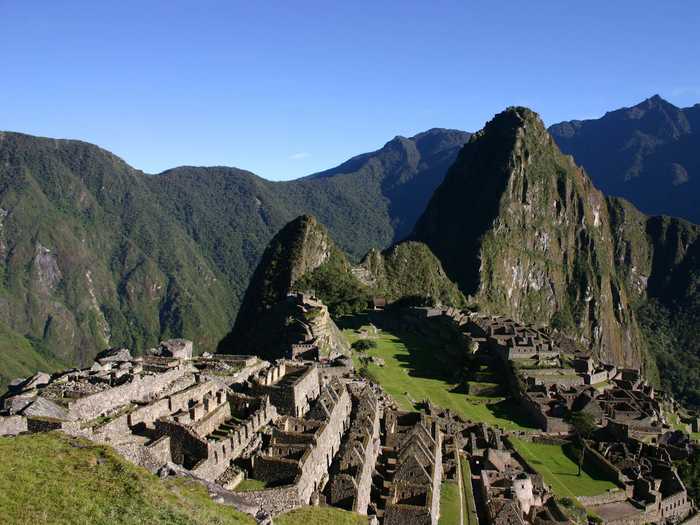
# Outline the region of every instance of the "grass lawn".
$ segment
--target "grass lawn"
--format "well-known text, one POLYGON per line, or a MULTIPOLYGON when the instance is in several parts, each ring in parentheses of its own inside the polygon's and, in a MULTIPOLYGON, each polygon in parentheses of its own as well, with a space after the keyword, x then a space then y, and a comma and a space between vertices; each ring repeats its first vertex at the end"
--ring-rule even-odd
POLYGON ((511 441, 516 449, 525 459, 528 463, 542 475, 546 483, 550 485, 555 494, 560 497, 574 498, 578 496, 591 496, 601 494, 609 490, 619 488, 616 484, 602 473, 596 470, 594 466, 585 462, 580 476, 577 475, 578 469, 576 462, 567 456, 562 445, 555 445, 532 443, 512 437, 511 441))
POLYGON ((478 519, 471 480, 471 472, 469 462, 467 458, 461 455, 460 456, 460 464, 463 483, 463 493, 465 504, 465 512, 464 525, 478 525, 478 519))
MULTIPOLYGON (((361 368, 360 357, 364 355, 384 359, 385 367, 370 363, 367 367, 367 372, 375 380, 392 396, 403 409, 412 410, 417 402, 428 400, 437 405, 454 411, 466 419, 474 421, 483 421, 491 425, 512 430, 522 430, 533 429, 533 425, 520 414, 515 403, 502 397, 485 394, 477 395, 466 395, 463 386, 453 383, 449 377, 455 370, 455 366, 440 359, 441 348, 436 348, 433 342, 424 337, 409 333, 395 334, 381 329, 377 336, 372 337, 378 346, 362 353, 353 350, 353 358, 356 369, 361 368)), ((358 339, 357 329, 365 318, 355 319, 354 323, 345 318, 339 322, 344 328, 343 332, 351 344, 358 339)), ((478 383, 481 390, 489 384, 478 383)), ((494 383, 493 388, 500 386, 494 383)))
POLYGON ((440 515, 438 525, 460 525, 460 515, 462 512, 458 483, 454 481, 446 481, 441 484, 440 505, 440 515))
POLYGON ((237 492, 254 491, 258 490, 262 490, 266 488, 266 482, 259 480, 248 478, 240 482, 233 490, 237 492))
POLYGON ((166 525, 222 525, 255 524, 254 520, 230 507, 217 504, 211 500, 205 487, 195 482, 179 478, 162 481, 156 476, 127 462, 109 448, 56 433, 48 433, 0 439, 0 523, 16 524, 87 525, 129 525, 133 524, 166 525))
POLYGON ((367 525, 368 520, 367 516, 363 516, 356 513, 330 507, 302 507, 276 517, 274 520, 275 525, 367 525))

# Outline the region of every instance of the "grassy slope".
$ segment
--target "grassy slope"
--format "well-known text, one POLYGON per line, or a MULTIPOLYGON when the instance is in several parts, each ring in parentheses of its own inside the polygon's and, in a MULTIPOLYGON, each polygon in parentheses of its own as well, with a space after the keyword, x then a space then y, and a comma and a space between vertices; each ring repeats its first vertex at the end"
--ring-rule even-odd
POLYGON ((351 512, 339 509, 328 507, 302 507, 279 516, 274 519, 275 525, 366 525, 368 521, 367 517, 351 512))
POLYGON ((526 461, 542 475, 546 483, 550 485, 555 494, 560 497, 574 498, 578 496, 591 496, 601 494, 609 490, 618 488, 616 484, 609 480, 605 476, 590 465, 585 463, 580 476, 577 475, 578 468, 575 462, 566 455, 562 446, 527 442, 513 437, 512 442, 517 451, 524 457, 526 461))
MULTIPOLYGON (((382 330, 376 339, 377 347, 368 351, 365 355, 383 358, 385 365, 381 367, 370 363, 367 371, 399 404, 403 409, 410 410, 414 408, 413 401, 418 402, 428 399, 436 405, 453 410, 468 420, 481 421, 506 429, 520 430, 530 428, 527 421, 523 421, 518 415, 510 401, 500 397, 491 397, 468 395, 462 392, 458 385, 445 378, 445 365, 435 358, 441 349, 435 347, 433 342, 419 335, 404 333, 399 335, 382 330)), ((351 344, 357 339, 357 334, 353 328, 345 328, 344 333, 351 344)), ((356 368, 360 369, 359 355, 354 351, 353 356, 356 368)), ((344 320, 346 326, 352 321, 344 320)))
POLYGON ((195 483, 180 479, 163 482, 143 469, 131 465, 107 448, 70 438, 58 433, 51 433, 0 439, 0 515, 0 522, 11 524, 72 524, 109 525, 118 524, 219 525, 254 524, 254 520, 228 507, 217 504, 211 501, 205 488, 195 483))
POLYGON ((15 378, 28 376, 39 370, 51 372, 64 366, 61 362, 34 347, 29 340, 9 328, 4 323, 0 322, 0 393, 4 392, 9 382, 15 378))

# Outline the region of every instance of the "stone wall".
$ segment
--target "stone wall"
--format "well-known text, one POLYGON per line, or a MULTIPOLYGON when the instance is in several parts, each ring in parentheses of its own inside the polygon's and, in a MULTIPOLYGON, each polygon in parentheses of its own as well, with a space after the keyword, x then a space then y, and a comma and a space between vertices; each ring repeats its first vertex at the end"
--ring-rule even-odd
POLYGON ((578 496, 577 499, 583 506, 593 506, 626 501, 628 497, 627 493, 623 490, 616 491, 613 491, 593 496, 578 496))
MULTIPOLYGON (((272 514, 275 515, 309 503, 313 492, 320 489, 328 474, 328 469, 334 456, 339 450, 342 437, 347 425, 352 407, 351 399, 346 387, 337 380, 325 387, 317 403, 324 402, 329 410, 329 417, 319 425, 315 427, 300 419, 295 425, 295 418, 287 418, 284 425, 300 430, 313 430, 315 445, 307 446, 296 464, 298 474, 291 484, 259 491, 236 493, 236 505, 239 509, 254 508, 258 509, 261 505, 272 514)), ((268 472, 267 466, 282 465, 281 458, 265 454, 255 458, 256 472, 264 475, 263 471, 268 472)), ((287 438, 284 432, 275 433, 269 452, 280 452, 284 449, 289 450, 303 445, 288 445, 283 441, 287 438)))
POLYGON ((598 469, 607 475, 611 479, 617 480, 620 485, 624 484, 625 478, 623 473, 597 451, 588 446, 586 446, 585 452, 586 460, 594 463, 598 469))
POLYGON ((152 403, 140 406, 129 414, 129 427, 135 427, 142 425, 148 428, 154 428, 154 422, 158 419, 166 416, 171 413, 169 408, 170 402, 168 398, 163 398, 152 403))
MULTIPOLYGON (((218 440, 207 439, 207 449, 206 456, 192 469, 193 473, 207 480, 213 481, 226 471, 232 460, 238 457, 248 445, 260 429, 271 421, 277 418, 276 408, 270 404, 269 399, 265 397, 260 407, 256 410, 231 433, 227 436, 218 440)), ((229 408, 228 404, 223 406, 229 408)))
POLYGON ((119 386, 69 402, 69 418, 73 420, 90 420, 109 412, 132 401, 147 401, 175 380, 185 375, 189 369, 183 365, 170 371, 152 375, 137 376, 129 383, 119 386))
POLYGON ((366 514, 370 499, 372 475, 380 448, 379 434, 380 428, 380 415, 378 402, 372 391, 368 388, 353 395, 354 407, 350 426, 335 462, 331 477, 329 495, 330 504, 352 510, 361 514, 366 514))
POLYGON ((13 435, 28 431, 27 418, 23 416, 14 415, 5 417, 0 416, 0 436, 13 435))
POLYGON ((163 436, 151 444, 146 446, 135 443, 125 443, 114 445, 114 449, 127 460, 152 472, 155 473, 163 466, 172 461, 170 453, 170 438, 167 436, 163 436))

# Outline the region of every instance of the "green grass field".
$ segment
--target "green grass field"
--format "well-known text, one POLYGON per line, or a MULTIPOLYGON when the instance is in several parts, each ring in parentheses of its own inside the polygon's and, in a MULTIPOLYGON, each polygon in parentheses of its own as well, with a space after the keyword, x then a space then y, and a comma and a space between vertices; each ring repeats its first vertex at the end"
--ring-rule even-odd
POLYGON ((355 513, 330 507, 303 507, 275 517, 274 521, 275 525, 367 525, 368 518, 355 513))
POLYGON ((562 445, 556 445, 533 443, 511 437, 512 444, 528 463, 542 475, 546 483, 550 485, 555 494, 560 497, 574 498, 578 496, 592 496, 619 488, 615 483, 589 463, 585 462, 580 476, 577 475, 578 469, 577 463, 567 456, 562 445))
POLYGON ((59 433, 47 433, 0 439, 0 523, 14 524, 89 525, 134 525, 138 524, 159 525, 224 525, 255 524, 254 520, 230 507, 217 504, 211 500, 205 487, 195 482, 179 479, 162 480, 146 471, 127 462, 108 447, 99 446, 84 440, 72 438, 59 433))
POLYGON ((465 509, 464 525, 478 525, 478 519, 471 481, 471 471, 468 459, 462 455, 460 455, 460 464, 463 483, 463 493, 465 505, 465 509))
POLYGON ((266 484, 264 481, 248 478, 240 482, 233 490, 237 492, 241 492, 262 490, 266 488, 266 484))
POLYGON ((440 505, 440 510, 439 525, 460 525, 460 515, 462 512, 458 482, 453 481, 446 481, 441 484, 440 505))
MULTIPOLYGON (((524 419, 513 402, 502 397, 487 395, 469 395, 464 392, 464 387, 452 382, 447 376, 455 371, 455 366, 440 359, 442 349, 426 338, 415 334, 403 333, 399 335, 381 329, 373 339, 378 346, 363 353, 353 351, 353 360, 357 369, 361 368, 360 359, 362 355, 384 359, 385 367, 370 363, 367 367, 367 372, 375 380, 392 396, 403 409, 412 410, 418 402, 429 400, 436 405, 453 410, 467 420, 482 421, 494 426, 512 430, 525 430, 534 428, 528 420, 524 419)), ((357 330, 361 321, 353 323, 345 319, 341 324, 344 328, 343 332, 351 344, 358 339, 357 330)), ((495 383, 477 383, 479 387, 491 386, 498 387, 495 383)))

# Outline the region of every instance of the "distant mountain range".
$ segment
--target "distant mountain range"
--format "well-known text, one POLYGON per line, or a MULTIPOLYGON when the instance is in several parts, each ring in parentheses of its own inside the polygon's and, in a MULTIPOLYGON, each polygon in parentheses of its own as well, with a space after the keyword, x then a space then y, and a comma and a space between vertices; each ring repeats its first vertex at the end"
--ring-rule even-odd
MULTIPOLYGON (((314 215, 354 265, 372 248, 382 250, 408 236, 471 133, 434 128, 410 138, 395 137, 379 150, 352 158, 337 167, 293 181, 271 182, 244 170, 224 167, 179 167, 154 176, 142 173, 102 148, 79 141, 50 139, 9 132, 0 135, 0 383, 40 368, 88 362, 102 347, 124 345, 138 351, 151 347, 164 337, 183 336, 193 339, 200 351, 212 350, 231 329, 248 283, 268 242, 286 224, 302 214, 314 215)), ((698 192, 697 106, 682 111, 655 96, 634 108, 613 112, 598 120, 557 124, 549 129, 564 152, 571 152, 605 192, 626 195, 645 211, 675 213, 699 221, 692 203, 698 192), (658 192, 641 192, 658 183, 658 192), (673 165, 671 174, 655 170, 673 165)), ((677 260, 682 260, 696 230, 676 222, 651 224, 638 220, 646 235, 679 240, 677 260)), ((475 286, 483 277, 455 272, 452 256, 422 227, 421 239, 437 253, 446 270, 467 294, 477 295, 475 286)), ((492 184, 490 171, 484 170, 458 195, 464 216, 489 221, 488 215, 479 216, 481 186, 492 184)), ((622 343, 615 343, 613 353, 624 351, 622 343)), ((394 250, 395 263, 399 263, 403 252, 394 250)), ((440 227, 446 231, 455 227, 447 222, 440 227)))
POLYGON ((0 133, 0 384, 40 367, 88 362, 104 346, 125 345, 137 351, 153 346, 163 337, 181 335, 194 339, 200 351, 213 350, 230 329, 249 280, 268 241, 283 225, 304 212, 314 214, 329 230, 340 247, 356 260, 375 247, 385 247, 408 232, 470 134, 451 130, 434 129, 411 138, 397 137, 377 151, 356 157, 327 172, 288 182, 270 182, 242 169, 181 167, 156 175, 145 175, 104 149, 81 141, 49 139, 8 132, 0 133))
POLYGON ((599 119, 563 122, 550 127, 549 131, 563 152, 574 156, 577 163, 584 167, 594 182, 604 193, 628 199, 643 212, 649 214, 678 216, 700 224, 700 103, 682 110, 656 95, 632 107, 609 112, 599 119))

